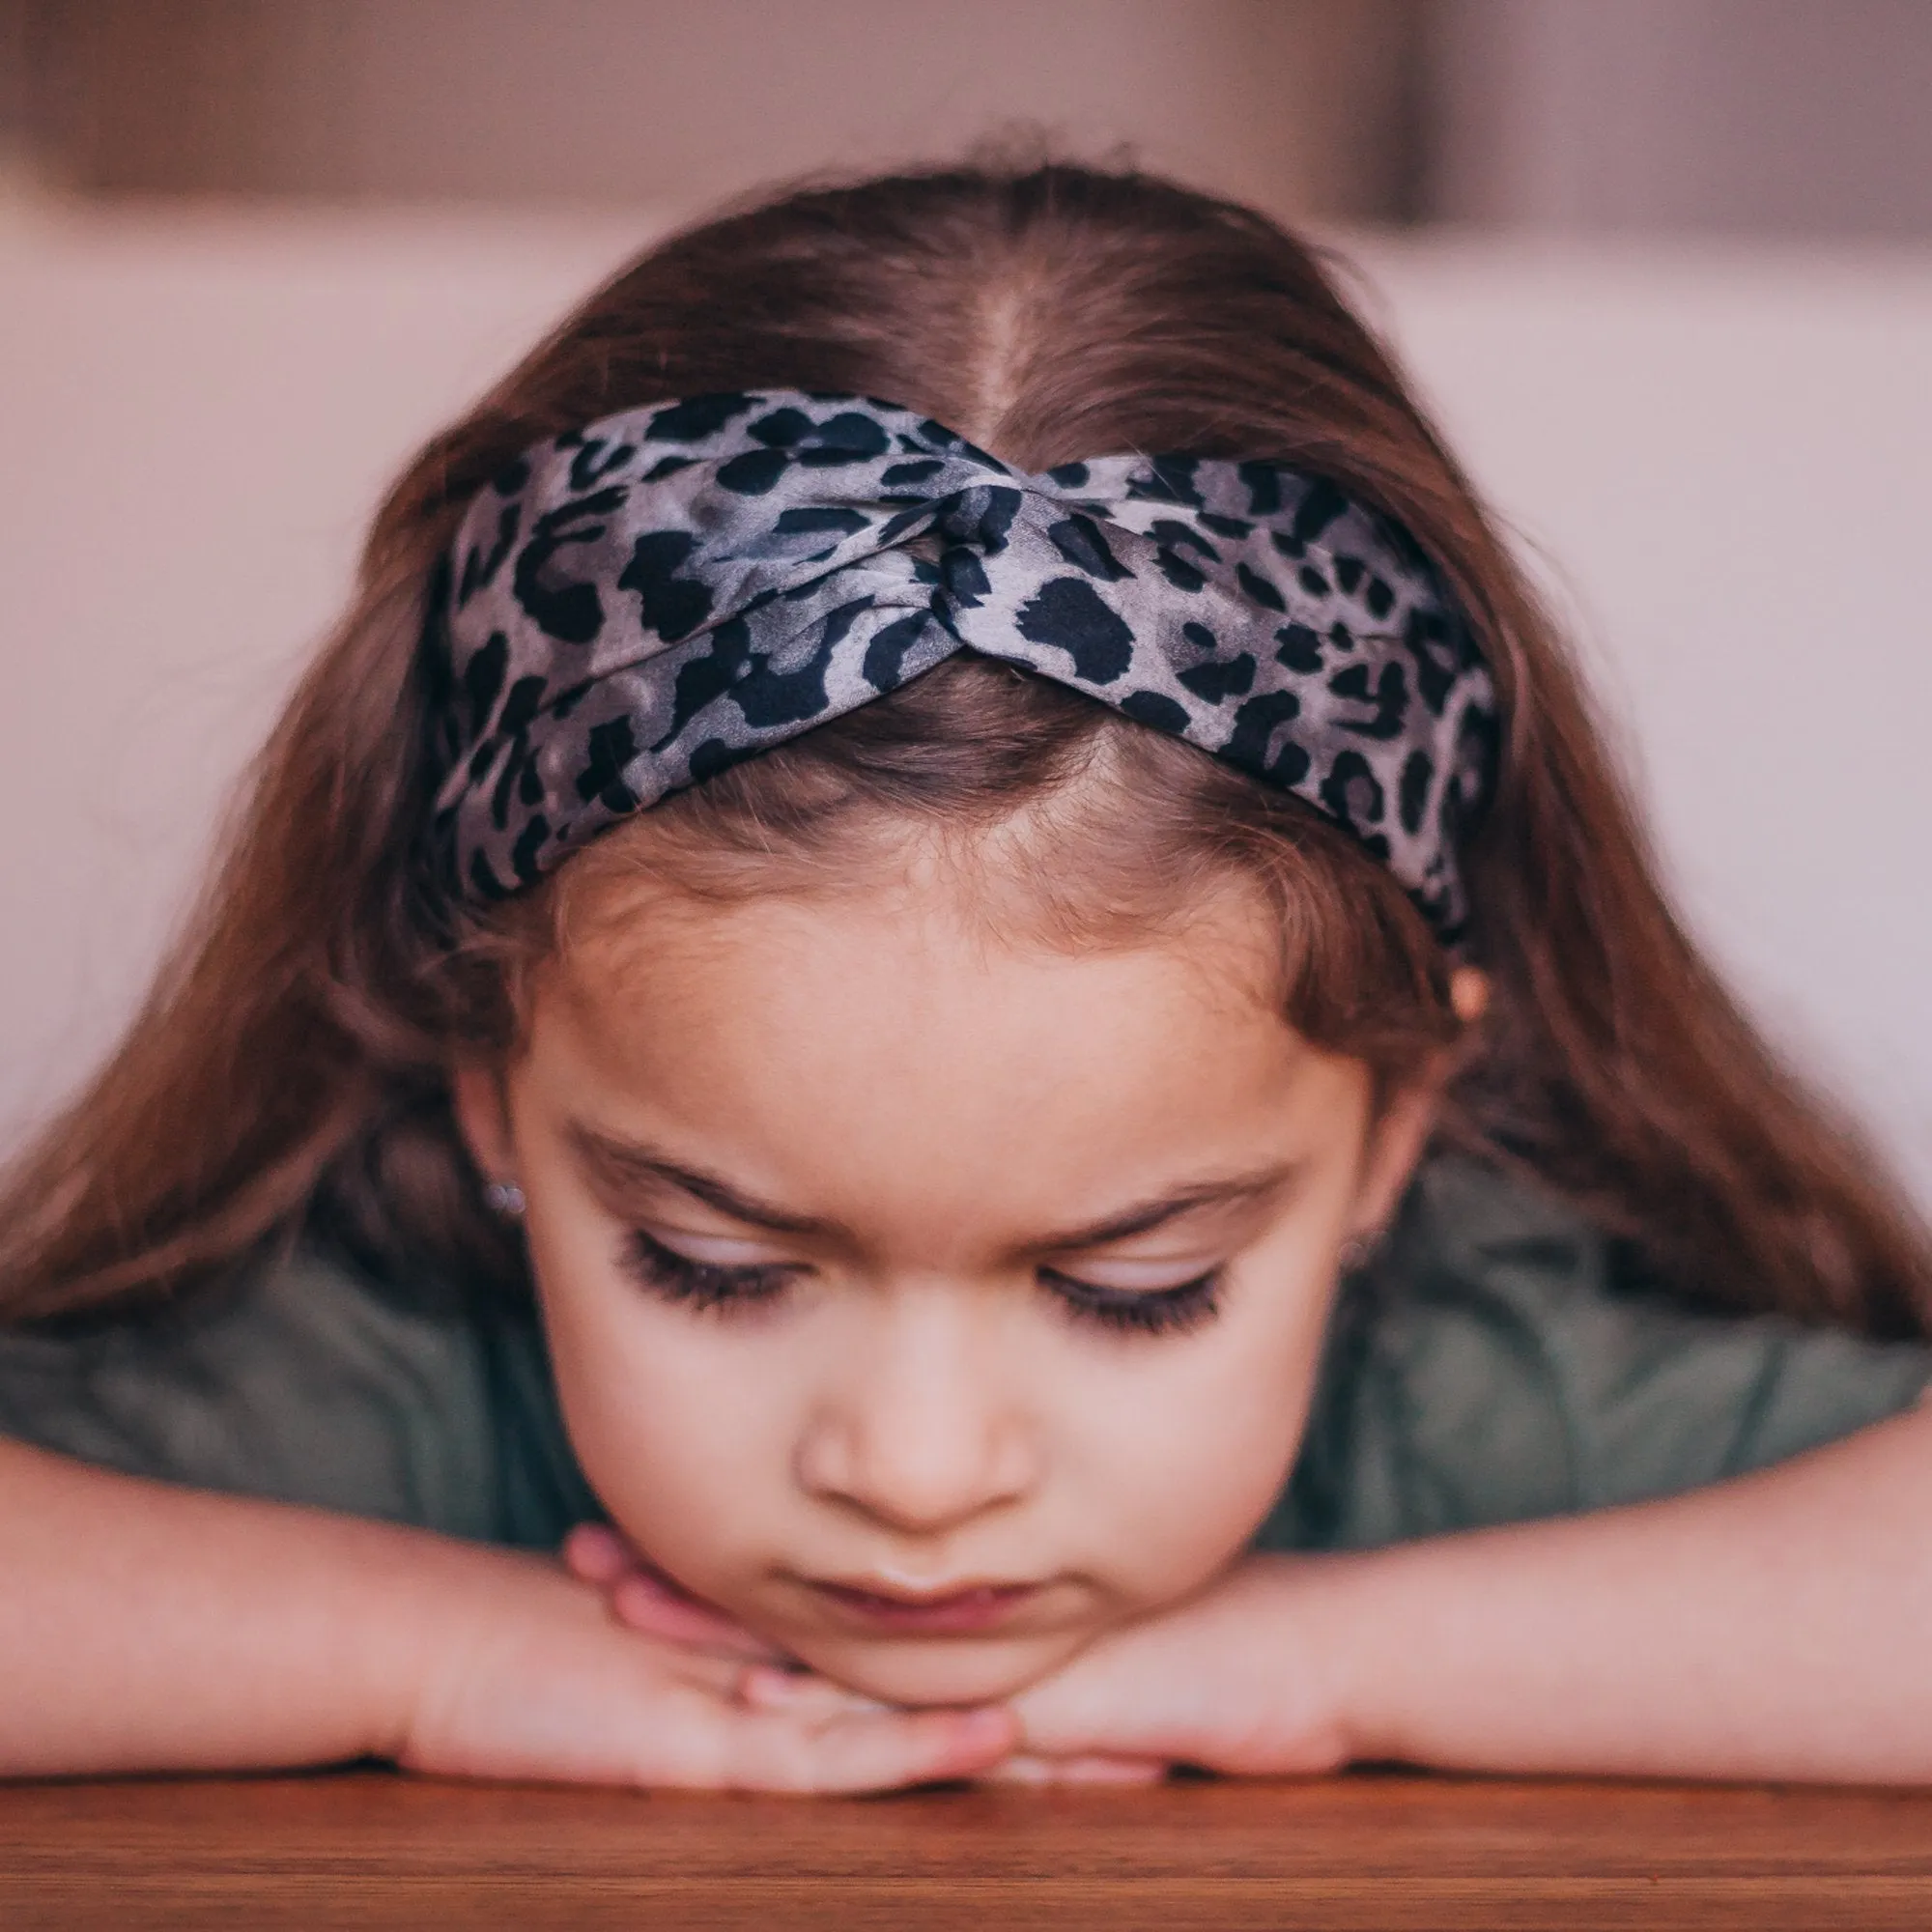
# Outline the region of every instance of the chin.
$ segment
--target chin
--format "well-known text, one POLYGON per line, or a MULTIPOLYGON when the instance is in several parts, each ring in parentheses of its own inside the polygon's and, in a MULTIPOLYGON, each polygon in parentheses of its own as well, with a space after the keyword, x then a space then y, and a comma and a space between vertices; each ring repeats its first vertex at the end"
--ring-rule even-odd
POLYGON ((793 1653, 812 1669, 851 1690, 883 1702, 906 1706, 980 1704, 1010 1697, 1076 1654, 1093 1634, 1089 1631, 1019 1637, 830 1637, 793 1646, 793 1653))

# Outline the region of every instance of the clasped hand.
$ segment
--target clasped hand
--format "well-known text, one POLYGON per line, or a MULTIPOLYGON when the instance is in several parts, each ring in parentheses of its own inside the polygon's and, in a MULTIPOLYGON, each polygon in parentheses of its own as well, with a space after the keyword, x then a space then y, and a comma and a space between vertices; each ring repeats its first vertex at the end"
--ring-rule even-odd
MULTIPOLYGON (((1306 1564, 1263 1555, 1244 1559, 1193 1599, 1102 1635, 1065 1664, 979 1717, 984 1727, 981 1757, 945 1772, 910 1769, 893 1783, 943 1776, 1023 1782, 1149 1782, 1179 1765, 1231 1774, 1310 1774, 1333 1769, 1349 1756, 1336 1673, 1320 1665, 1295 1583, 1306 1564)), ((709 1670, 746 1711, 817 1726, 940 1718, 940 1713, 895 1712, 800 1666, 754 1634, 674 1588, 610 1528, 585 1524, 566 1539, 562 1557, 571 1574, 601 1592, 614 1620, 709 1670)))

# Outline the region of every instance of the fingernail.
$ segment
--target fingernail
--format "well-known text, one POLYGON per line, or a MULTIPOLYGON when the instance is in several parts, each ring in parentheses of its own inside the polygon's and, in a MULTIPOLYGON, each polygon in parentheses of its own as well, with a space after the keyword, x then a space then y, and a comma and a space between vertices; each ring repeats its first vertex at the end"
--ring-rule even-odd
POLYGON ((587 1580, 606 1581, 617 1575, 623 1566, 622 1552, 611 1534, 598 1525, 580 1525, 566 1537, 563 1548, 565 1564, 587 1580))
POLYGON ((961 1714, 958 1723, 964 1742, 976 1746, 1009 1743, 1015 1731, 1009 1712, 999 1706, 993 1705, 970 1710, 961 1714))
POLYGON ((738 1693, 740 1701, 753 1708, 768 1710, 783 1708, 794 1703, 799 1695, 797 1683, 790 1674, 771 1666, 759 1664, 748 1667, 739 1679, 738 1693))

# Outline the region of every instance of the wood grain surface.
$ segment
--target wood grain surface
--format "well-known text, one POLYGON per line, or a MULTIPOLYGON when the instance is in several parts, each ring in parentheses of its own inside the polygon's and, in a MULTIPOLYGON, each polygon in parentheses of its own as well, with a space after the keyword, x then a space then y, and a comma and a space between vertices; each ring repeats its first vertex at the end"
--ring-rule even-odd
POLYGON ((1133 1791, 943 1790, 860 1801, 734 1798, 455 1784, 357 1772, 325 1776, 0 1785, 0 1926, 7 1932, 98 1926, 392 1928, 586 1927, 975 1928, 1354 1928, 1566 1927, 1932 1928, 1932 1794, 1481 1780, 1371 1775, 1287 1784, 1191 1782, 1133 1791))

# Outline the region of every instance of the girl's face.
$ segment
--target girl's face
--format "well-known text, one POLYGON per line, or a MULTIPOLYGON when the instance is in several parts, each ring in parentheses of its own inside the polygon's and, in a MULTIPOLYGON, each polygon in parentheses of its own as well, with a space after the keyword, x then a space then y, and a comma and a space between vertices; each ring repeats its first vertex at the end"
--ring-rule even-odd
POLYGON ((713 905, 660 895, 616 937, 580 948, 536 986, 526 1050, 503 1077, 461 1075, 458 1103, 486 1173, 518 1180, 565 1418, 582 1466, 621 1531, 676 1581, 809 1664, 864 1692, 903 1704, 997 1698, 1061 1662, 1101 1631, 1192 1593, 1239 1551, 1278 1493, 1301 1435, 1342 1246, 1388 1213, 1427 1125, 1420 1093, 1372 1118, 1370 1077, 1361 1064, 1312 1048, 1268 1009, 1262 919, 1234 894, 1204 903, 1174 939, 1076 952, 991 935, 936 867, 859 895, 713 905))

